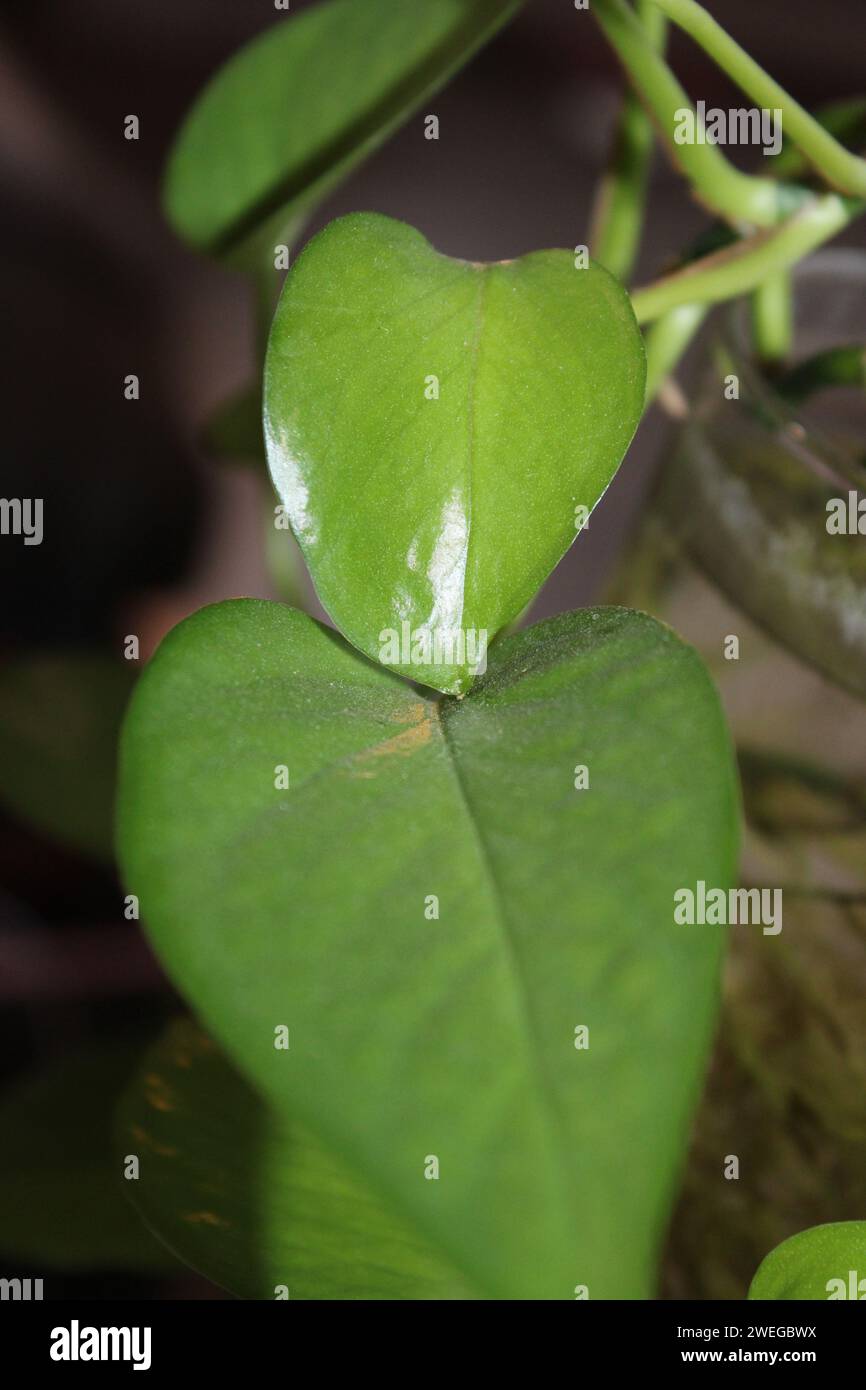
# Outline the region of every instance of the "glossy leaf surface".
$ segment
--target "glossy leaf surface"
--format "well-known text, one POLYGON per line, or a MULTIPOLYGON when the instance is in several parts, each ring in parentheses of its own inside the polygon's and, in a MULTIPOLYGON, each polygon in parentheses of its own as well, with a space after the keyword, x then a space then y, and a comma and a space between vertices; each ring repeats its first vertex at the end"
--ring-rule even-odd
POLYGON ((542 251, 512 262, 482 265, 442 257, 415 229, 378 215, 358 214, 335 221, 307 246, 286 282, 271 332, 265 376, 265 432, 271 476, 303 550, 322 604, 346 636, 367 655, 438 690, 456 693, 470 688, 478 650, 525 607, 575 537, 577 526, 597 503, 618 467, 642 412, 645 368, 643 343, 625 290, 599 265, 576 268, 573 252, 542 251))
POLYGON ((176 230, 197 248, 214 252, 232 252, 270 228, 275 238, 281 227, 296 225, 356 164, 380 145, 427 97, 440 88, 519 7, 519 0, 425 0, 421 5, 399 0, 328 0, 271 28, 240 51, 214 77, 191 110, 174 146, 167 171, 165 197, 167 213, 176 230))

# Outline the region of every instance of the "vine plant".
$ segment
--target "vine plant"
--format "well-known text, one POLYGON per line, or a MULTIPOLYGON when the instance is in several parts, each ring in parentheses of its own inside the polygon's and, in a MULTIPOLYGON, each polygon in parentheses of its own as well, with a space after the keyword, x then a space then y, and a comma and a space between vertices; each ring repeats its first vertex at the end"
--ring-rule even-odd
MULTIPOLYGON (((614 155, 596 206, 591 244, 488 265, 440 256, 414 228, 365 212, 333 221, 294 258, 274 313, 274 270, 320 200, 521 8, 515 0, 324 0, 249 44, 211 81, 180 132, 169 164, 165 202, 173 227, 194 246, 252 274, 263 323, 263 437, 281 522, 289 522, 321 600, 341 636, 286 604, 236 599, 203 610, 172 631, 139 682, 122 741, 119 841, 122 863, 157 950, 203 1026, 178 1023, 154 1050, 122 1106, 122 1148, 141 1153, 141 1180, 127 1185, 148 1221, 181 1256, 238 1294, 264 1298, 648 1298, 716 1017, 723 929, 676 924, 675 893, 701 883, 726 892, 736 879, 739 808, 732 751, 716 693, 698 657, 667 628, 637 611, 599 607, 510 631, 612 480, 641 416, 713 303, 752 294, 757 354, 778 361, 788 349, 789 269, 866 208, 866 164, 786 93, 692 0, 594 0, 574 23, 598 22, 630 78, 614 155), (692 106, 663 55, 668 20, 682 26, 758 105, 780 111, 788 143, 775 175, 741 173, 716 144, 675 142, 676 113, 692 106), (709 246, 654 283, 626 291, 640 236, 649 157, 656 134, 717 222, 709 246)), ((241 401, 215 426, 217 439, 250 409, 241 401)))

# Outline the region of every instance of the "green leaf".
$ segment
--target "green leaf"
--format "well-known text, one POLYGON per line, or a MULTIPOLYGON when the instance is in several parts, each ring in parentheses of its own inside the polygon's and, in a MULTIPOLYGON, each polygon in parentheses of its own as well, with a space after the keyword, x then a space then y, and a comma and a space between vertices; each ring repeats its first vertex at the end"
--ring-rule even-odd
POLYGON ((516 11, 521 0, 425 0, 423 5, 407 4, 405 0, 331 0, 267 30, 235 55, 210 82, 188 115, 173 149, 166 173, 165 211, 179 234, 199 249, 222 254, 280 238, 282 228, 299 225, 317 203, 451 77, 516 11))
POLYGON ((361 1184, 351 1165, 336 1157, 309 1131, 268 1108, 201 1029, 189 1020, 177 1020, 149 1052, 122 1102, 117 1133, 121 1151, 141 1153, 141 1177, 124 1189, 151 1228, 187 1263, 230 1291, 247 1298, 273 1299, 282 1285, 293 1300, 388 1299, 469 1299, 473 1292, 457 1274, 422 1246, 361 1184))
POLYGON ((611 609, 565 615, 500 641, 476 690, 465 700, 432 701, 351 651, 335 633, 282 605, 243 599, 206 608, 172 632, 146 670, 131 708, 122 745, 119 839, 125 873, 168 970, 227 1053, 275 1109, 308 1130, 404 1223, 486 1297, 570 1299, 583 1283, 594 1297, 648 1297, 712 1027, 724 931, 674 925, 674 892, 702 880, 726 888, 734 872, 737 812, 732 756, 717 697, 698 657, 668 630, 642 615, 611 609), (590 789, 575 790, 577 764, 589 767, 590 789), (430 1155, 440 1160, 439 1180, 424 1179, 430 1155), (279 1027, 289 1028, 289 1051, 274 1047, 279 1027), (589 1049, 574 1046, 580 1026, 589 1028, 589 1049))
POLYGON ((592 510, 614 475, 642 412, 645 370, 643 343, 625 290, 599 265, 577 270, 572 252, 544 251, 510 262, 482 266, 438 255, 415 229, 378 215, 358 214, 335 221, 308 244, 286 282, 271 332, 265 376, 265 430, 270 472, 306 559, 321 602, 347 637, 368 656, 442 691, 458 693, 471 687, 475 651, 524 609, 576 535, 576 506, 592 510), (440 661, 425 659, 424 642, 439 641, 440 661))
POLYGON ((97 858, 110 859, 113 853, 113 821, 117 743, 123 713, 137 675, 137 666, 97 653, 63 654, 40 654, 14 659, 0 668, 0 800, 13 814, 52 837, 97 858))
POLYGON ((23 1077, 0 1094, 0 1244, 6 1273, 10 1259, 74 1270, 109 1268, 159 1272, 177 1266, 122 1198, 122 1161, 112 1159, 112 1117, 121 1088, 133 1073, 144 1042, 139 1038, 90 1047, 23 1077))
POLYGON ((782 1242, 762 1261, 747 1295, 750 1300, 801 1300, 866 1299, 866 1221, 851 1221, 820 1225, 803 1231, 782 1242))

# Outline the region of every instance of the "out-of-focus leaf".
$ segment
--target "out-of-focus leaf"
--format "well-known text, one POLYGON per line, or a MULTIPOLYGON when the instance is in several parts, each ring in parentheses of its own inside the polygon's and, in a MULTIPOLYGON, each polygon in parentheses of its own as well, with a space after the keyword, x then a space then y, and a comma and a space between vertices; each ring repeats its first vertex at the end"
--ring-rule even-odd
POLYGON ((310 242, 287 278, 271 331, 265 375, 265 434, 271 474, 325 609, 358 649, 409 677, 450 693, 466 692, 473 680, 473 660, 405 659, 413 643, 445 644, 485 632, 490 640, 524 609, 577 534, 578 529, 612 480, 643 411, 645 373, 643 342, 626 291, 599 265, 576 268, 573 252, 545 250, 508 263, 474 264, 439 255, 417 230, 389 218, 361 213, 337 220, 310 242))
POLYGON ((660 505, 694 560, 731 599, 779 641, 848 690, 866 696, 866 548, 862 534, 828 534, 828 501, 847 498, 853 482, 834 470, 835 460, 822 458, 802 431, 782 426, 775 430, 732 405, 729 410, 687 426, 663 480, 660 505))
POLYGON ((50 836, 98 858, 111 859, 113 851, 113 816, 118 735, 122 717, 137 675, 136 664, 97 653, 45 654, 14 659, 0 667, 0 801, 15 815, 50 836))
POLYGON ((183 238, 205 251, 227 253, 300 221, 359 162, 372 152, 515 14, 521 0, 426 0, 420 5, 401 0, 330 0, 272 27, 241 50, 216 74, 194 105, 175 143, 167 170, 165 200, 169 218, 183 238))
POLYGON ((230 1291, 247 1298, 274 1298, 282 1285, 291 1299, 352 1300, 472 1299, 471 1288, 431 1251, 420 1246, 406 1223, 392 1215, 362 1183, 353 1165, 320 1143, 312 1132, 268 1108, 201 1029, 189 1020, 178 1020, 149 1052, 121 1104, 118 1127, 119 1151, 141 1154, 141 1178, 124 1189, 151 1228, 187 1263, 230 1291))
POLYGON ((14 1259, 58 1269, 87 1270, 101 1268, 158 1272, 179 1267, 123 1199, 122 1163, 112 1153, 112 1120, 120 1092, 135 1070, 142 1047, 142 1040, 93 1046, 24 1077, 0 1092, 0 1249, 7 1261, 14 1259))
POLYGON ((851 1221, 816 1226, 792 1236, 774 1249, 762 1262, 750 1287, 748 1297, 752 1300, 820 1300, 845 1299, 866 1300, 866 1221, 851 1221))
POLYGON ((176 628, 150 663, 133 703, 123 741, 119 838, 126 876, 166 966, 233 1060, 279 1113, 311 1133, 485 1297, 570 1299, 580 1284, 594 1297, 648 1297, 713 1023, 724 930, 675 924, 674 893, 699 881, 729 887, 736 855, 737 803, 727 736, 714 690, 694 652, 645 616, 611 608, 566 615, 498 642, 485 675, 467 699, 432 701, 351 650, 337 635, 287 607, 249 600, 211 606, 176 628), (587 766, 590 786, 576 788, 575 764, 587 766), (279 1027, 289 1028, 290 1049, 274 1047, 279 1027), (440 1163, 438 1180, 424 1178, 433 1157, 440 1163))

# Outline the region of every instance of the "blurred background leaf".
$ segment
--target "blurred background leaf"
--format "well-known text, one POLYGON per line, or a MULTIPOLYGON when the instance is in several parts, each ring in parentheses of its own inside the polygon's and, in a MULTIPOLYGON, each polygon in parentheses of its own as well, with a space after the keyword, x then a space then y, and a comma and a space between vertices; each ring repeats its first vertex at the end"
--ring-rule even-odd
POLYGON ((166 175, 165 198, 167 213, 176 230, 195 247, 217 253, 236 251, 249 241, 293 237, 288 233, 357 163, 378 147, 425 99, 445 83, 517 10, 521 0, 426 0, 422 7, 396 0, 325 0, 320 4, 271 28, 239 52, 218 72, 192 108, 173 148, 166 175))
POLYGON ((849 690, 866 697, 866 617, 866 583, 866 548, 861 535, 831 535, 826 531, 827 502, 855 487, 857 475, 845 477, 844 464, 794 425, 771 427, 734 408, 711 420, 687 426, 662 480, 659 505, 692 557, 734 602, 785 646, 849 690))
POLYGON ((31 1266, 80 1271, 101 1268, 155 1272, 177 1269, 177 1263, 151 1234, 122 1196, 122 1167, 112 1150, 112 1119, 120 1090, 133 1072, 146 1039, 121 1037, 110 1046, 92 1046, 23 1075, 0 1094, 0 1248, 7 1260, 27 1261, 31 1266))

